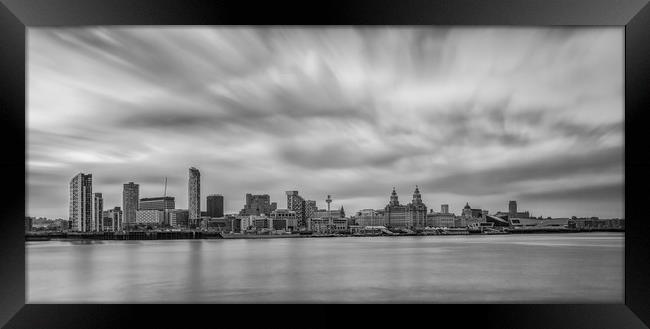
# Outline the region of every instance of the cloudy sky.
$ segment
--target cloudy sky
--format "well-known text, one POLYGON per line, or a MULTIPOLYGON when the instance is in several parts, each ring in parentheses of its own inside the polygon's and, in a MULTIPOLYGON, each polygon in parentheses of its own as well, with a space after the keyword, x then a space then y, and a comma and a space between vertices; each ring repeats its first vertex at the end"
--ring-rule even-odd
POLYGON ((27 215, 68 218, 69 180, 79 172, 93 173, 93 191, 104 193, 105 207, 121 206, 122 183, 139 182, 141 197, 162 196, 164 176, 168 177, 168 194, 176 197, 177 208, 187 208, 188 167, 194 166, 201 170, 202 209, 207 194, 223 193, 227 212, 236 212, 243 207, 245 193, 267 194, 282 207, 286 207, 285 190, 295 190, 324 208, 326 195, 331 193, 334 207, 344 206, 348 213, 366 208, 384 208, 394 185, 402 203, 410 202, 416 183, 426 204, 437 211, 444 202, 457 214, 466 203, 494 212, 507 209, 508 200, 518 200, 519 208, 535 215, 624 217, 624 165, 623 28, 299 28, 91 27, 87 28, 28 28, 27 215))

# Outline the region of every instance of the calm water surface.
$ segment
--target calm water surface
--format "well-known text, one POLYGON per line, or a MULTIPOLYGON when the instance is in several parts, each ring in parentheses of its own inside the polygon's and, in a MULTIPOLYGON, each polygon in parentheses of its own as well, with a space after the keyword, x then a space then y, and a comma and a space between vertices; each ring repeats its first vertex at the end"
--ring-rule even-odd
POLYGON ((620 233, 582 233, 574 234, 499 235, 489 236, 361 237, 242 240, 65 241, 27 242, 27 303, 95 302, 100 303, 143 303, 286 302, 373 302, 496 303, 500 302, 565 303, 624 303, 624 235, 620 233))

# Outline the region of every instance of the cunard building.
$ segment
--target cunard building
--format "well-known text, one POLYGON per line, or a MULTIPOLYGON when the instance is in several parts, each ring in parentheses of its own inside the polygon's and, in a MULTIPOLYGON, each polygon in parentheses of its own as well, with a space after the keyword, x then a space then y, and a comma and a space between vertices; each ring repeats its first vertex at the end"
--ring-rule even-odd
POLYGON ((407 205, 400 205, 399 203, 397 194, 394 187, 391 195, 389 204, 384 209, 384 225, 390 228, 407 228, 424 227, 426 218, 427 209, 423 202, 422 203, 421 195, 417 186, 416 187, 412 202, 407 205))

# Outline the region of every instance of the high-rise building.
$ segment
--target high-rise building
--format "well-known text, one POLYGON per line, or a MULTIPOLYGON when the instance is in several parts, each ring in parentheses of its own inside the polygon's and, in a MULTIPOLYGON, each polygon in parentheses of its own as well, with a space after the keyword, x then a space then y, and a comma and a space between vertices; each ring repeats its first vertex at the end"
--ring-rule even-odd
POLYGON ((307 219, 310 218, 314 217, 314 215, 318 210, 317 205, 315 200, 307 200, 305 203, 305 215, 307 219))
POLYGON ((176 209, 174 210, 170 210, 168 215, 169 219, 169 225, 173 227, 183 228, 187 228, 189 224, 189 214, 188 210, 180 209, 176 209))
POLYGON ((255 195, 247 193, 244 207, 239 214, 243 216, 257 216, 264 215, 269 216, 272 211, 276 210, 277 204, 276 202, 270 203, 270 198, 269 194, 255 195))
POLYGON ((407 205, 406 209, 409 216, 410 225, 411 227, 422 228, 426 226, 427 211, 427 207, 423 202, 421 196, 418 186, 416 186, 413 196, 412 202, 407 205))
POLYGON ((441 213, 446 214, 450 213, 449 212, 449 205, 447 204, 442 204, 441 207, 441 213))
POLYGON ((509 213, 514 215, 515 214, 517 213, 517 202, 514 200, 510 200, 509 203, 509 213))
POLYGON ((198 225, 201 216, 200 199, 200 171, 192 166, 189 170, 188 195, 188 208, 190 225, 193 226, 198 225))
POLYGON ((139 200, 139 205, 138 210, 161 210, 163 211, 169 209, 175 209, 175 198, 170 196, 164 197, 143 198, 139 200))
POLYGON ((122 202, 123 216, 123 221, 124 227, 135 223, 136 219, 136 211, 139 210, 139 185, 132 182, 123 185, 123 198, 122 202))
POLYGON ((94 193, 93 202, 93 218, 91 231, 103 231, 103 198, 102 193, 94 193))
POLYGON ((93 219, 93 211, 92 182, 92 174, 88 174, 78 173, 70 182, 70 194, 69 219, 71 222, 71 230, 75 231, 86 232, 91 231, 93 219))
POLYGON ((299 197, 298 191, 286 191, 287 199, 287 209, 291 210, 296 212, 298 219, 298 227, 307 227, 307 223, 306 202, 300 195, 299 197))
POLYGON ((410 219, 407 211, 407 207, 399 204, 398 197, 394 187, 393 189, 390 198, 389 204, 385 207, 384 218, 384 222, 387 227, 397 228, 398 227, 410 227, 410 219))
POLYGON ((207 216, 210 217, 224 217, 224 199, 222 195, 218 194, 214 194, 212 195, 208 195, 206 200, 207 216))
POLYGON ((110 209, 104 212, 104 220, 103 231, 118 231, 122 229, 123 214, 120 207, 115 207, 112 209, 110 209))

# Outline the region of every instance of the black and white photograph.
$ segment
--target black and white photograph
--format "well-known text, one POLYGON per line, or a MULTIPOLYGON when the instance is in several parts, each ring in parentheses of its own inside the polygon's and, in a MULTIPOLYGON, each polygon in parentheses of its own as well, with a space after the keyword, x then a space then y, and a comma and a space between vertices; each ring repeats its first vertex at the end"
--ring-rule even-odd
POLYGON ((29 27, 26 32, 26 105, 25 286, 27 303, 350 303, 623 303, 625 299, 625 159, 624 28, 620 26, 364 26, 82 26, 78 27, 29 27))

